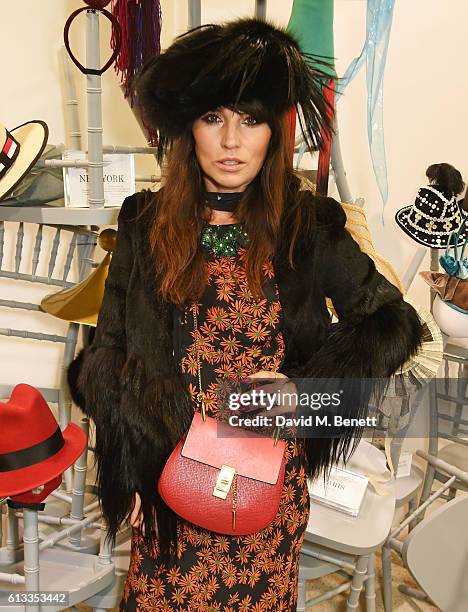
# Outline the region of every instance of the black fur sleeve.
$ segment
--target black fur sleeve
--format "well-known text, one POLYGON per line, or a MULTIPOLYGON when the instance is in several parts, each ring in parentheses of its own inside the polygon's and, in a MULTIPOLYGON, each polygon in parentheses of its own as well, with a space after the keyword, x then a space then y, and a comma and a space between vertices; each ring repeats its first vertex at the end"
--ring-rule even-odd
POLYGON ((86 415, 92 418, 99 417, 97 405, 98 395, 116 392, 117 388, 114 382, 119 380, 118 374, 125 360, 126 348, 125 316, 126 304, 126 292, 132 264, 132 249, 127 220, 129 210, 135 206, 135 195, 125 200, 119 213, 117 238, 105 285, 105 290, 92 343, 81 351, 69 367, 67 374, 69 386, 73 401, 79 406, 86 415), (103 358, 103 352, 107 355, 109 361, 103 358), (112 383, 108 380, 111 375, 114 379, 112 383), (97 382, 99 389, 95 388, 97 382))
POLYGON ((401 292, 380 273, 376 269, 373 260, 363 252, 345 228, 346 216, 341 205, 330 197, 325 200, 330 209, 332 222, 318 230, 320 243, 318 268, 324 294, 331 299, 338 316, 338 323, 332 325, 327 343, 321 349, 318 370, 325 376, 338 375, 352 377, 385 378, 394 375, 410 356, 416 353, 421 344, 423 328, 415 309, 403 300, 401 292))
MULTIPOLYGON (((289 377, 333 379, 340 379, 340 386, 344 391, 343 400, 339 410, 342 417, 360 418, 367 416, 369 404, 379 405, 390 379, 409 358, 417 352, 422 342, 423 326, 414 308, 403 300, 401 292, 376 270, 373 260, 363 252, 345 228, 346 216, 342 206, 332 198, 322 198, 318 201, 317 220, 317 273, 324 296, 331 298, 339 321, 330 325, 326 340, 304 366, 287 373, 289 377)), ((342 428, 334 439, 306 440, 305 445, 309 466, 308 474, 313 476, 336 460, 340 456, 346 457, 351 444, 356 444, 362 431, 355 427, 342 428)))
POLYGON ((138 476, 133 459, 135 448, 125 420, 121 415, 121 405, 125 365, 127 357, 126 340, 126 294, 132 268, 133 252, 130 225, 127 219, 136 206, 136 196, 131 196, 124 201, 119 214, 117 240, 106 281, 104 295, 92 344, 83 349, 69 367, 67 372, 70 391, 74 401, 88 417, 94 421, 96 437, 94 452, 97 465, 97 481, 103 510, 109 526, 110 533, 115 536, 119 526, 133 506, 134 493, 138 486, 138 476))

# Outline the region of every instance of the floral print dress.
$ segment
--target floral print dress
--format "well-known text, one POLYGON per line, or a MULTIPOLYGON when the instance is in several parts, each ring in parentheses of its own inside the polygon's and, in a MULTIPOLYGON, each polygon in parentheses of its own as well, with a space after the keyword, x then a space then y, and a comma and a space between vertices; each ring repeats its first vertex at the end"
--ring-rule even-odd
MULTIPOLYGON (((261 531, 243 536, 232 536, 216 534, 180 519, 178 523, 177 561, 167 567, 158 560, 157 552, 147 549, 141 536, 133 529, 131 562, 121 605, 121 610, 140 610, 194 612, 262 612, 267 610, 292 612, 296 610, 299 555, 309 515, 309 496, 300 443, 293 439, 286 444, 286 470, 280 506, 274 521, 261 531)), ((207 253, 208 284, 202 299, 197 306, 202 383, 208 416, 220 418, 219 394, 223 379, 241 378, 260 370, 278 370, 284 354, 284 343, 281 331, 281 309, 271 261, 262 267, 266 278, 265 299, 255 299, 250 292, 244 267, 245 249, 241 247, 233 257, 207 253)), ((193 315, 188 311, 178 311, 175 329, 175 353, 193 399, 199 390, 193 315)), ((230 231, 228 226, 217 226, 221 231, 230 231)))

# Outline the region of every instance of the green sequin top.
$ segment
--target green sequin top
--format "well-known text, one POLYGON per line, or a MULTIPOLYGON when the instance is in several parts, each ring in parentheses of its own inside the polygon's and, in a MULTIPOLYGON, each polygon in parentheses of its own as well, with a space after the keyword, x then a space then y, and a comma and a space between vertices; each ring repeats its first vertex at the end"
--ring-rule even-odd
POLYGON ((237 254, 240 247, 245 247, 248 243, 248 236, 241 223, 218 225, 209 224, 207 223, 202 233, 200 242, 201 246, 216 255, 221 256, 232 256, 237 254))

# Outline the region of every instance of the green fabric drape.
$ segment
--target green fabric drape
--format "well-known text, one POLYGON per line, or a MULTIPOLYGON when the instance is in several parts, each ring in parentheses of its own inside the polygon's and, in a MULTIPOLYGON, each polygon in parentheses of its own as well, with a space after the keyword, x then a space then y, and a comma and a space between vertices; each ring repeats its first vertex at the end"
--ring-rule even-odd
POLYGON ((334 66, 327 71, 333 79, 337 77, 334 65, 334 39, 333 32, 334 0, 294 0, 291 15, 288 25, 288 29, 297 39, 303 52, 327 58, 334 66))

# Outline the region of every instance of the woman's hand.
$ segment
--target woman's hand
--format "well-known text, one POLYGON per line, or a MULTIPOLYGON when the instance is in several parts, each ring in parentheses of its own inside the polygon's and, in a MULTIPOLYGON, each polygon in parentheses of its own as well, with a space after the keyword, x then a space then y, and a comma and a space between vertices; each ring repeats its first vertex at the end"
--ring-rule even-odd
MULTIPOLYGON (((145 529, 143 519, 143 513, 141 509, 141 499, 140 495, 136 491, 135 495, 134 506, 129 518, 129 522, 133 529, 141 530, 141 534, 145 535, 145 529)), ((156 537, 158 537, 158 531, 156 525, 156 537)))
POLYGON ((244 380, 267 379, 275 379, 279 381, 268 383, 254 388, 257 393, 262 390, 272 398, 278 400, 272 407, 267 397, 267 405, 260 406, 260 411, 258 406, 246 407, 241 412, 259 411, 255 414, 273 417, 277 415, 284 415, 293 416, 296 410, 296 401, 295 401, 297 390, 295 384, 289 381, 288 377, 282 373, 271 371, 261 370, 247 376, 244 380))

